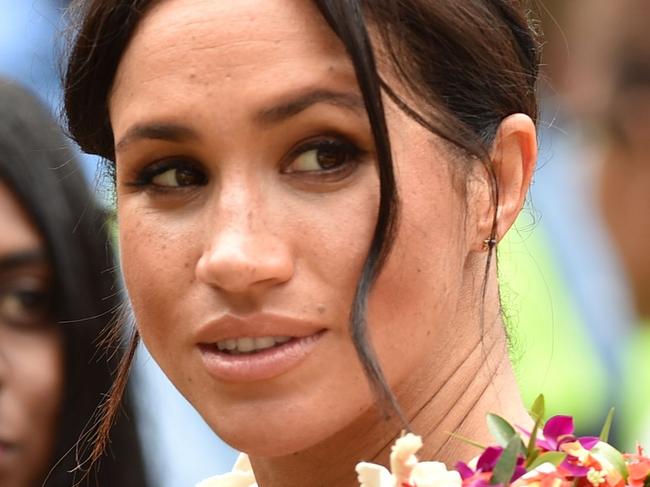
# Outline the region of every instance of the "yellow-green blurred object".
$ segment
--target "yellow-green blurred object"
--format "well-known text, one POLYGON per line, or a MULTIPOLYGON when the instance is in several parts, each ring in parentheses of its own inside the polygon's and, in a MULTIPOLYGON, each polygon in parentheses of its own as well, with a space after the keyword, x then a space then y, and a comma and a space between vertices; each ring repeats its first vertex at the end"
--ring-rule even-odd
POLYGON ((638 442, 650 450, 650 318, 640 324, 632 332, 628 345, 625 363, 624 386, 623 392, 624 400, 619 416, 622 424, 622 447, 632 452, 638 442))
POLYGON ((558 271, 541 226, 529 223, 530 215, 524 213, 504 240, 499 244, 498 261, 501 293, 503 309, 512 344, 511 355, 525 404, 531 404, 538 394, 542 393, 546 396, 547 417, 557 414, 567 414, 575 417, 577 427, 581 433, 589 432, 598 433, 608 409, 605 370, 587 333, 587 329, 570 298, 570 294, 558 271))

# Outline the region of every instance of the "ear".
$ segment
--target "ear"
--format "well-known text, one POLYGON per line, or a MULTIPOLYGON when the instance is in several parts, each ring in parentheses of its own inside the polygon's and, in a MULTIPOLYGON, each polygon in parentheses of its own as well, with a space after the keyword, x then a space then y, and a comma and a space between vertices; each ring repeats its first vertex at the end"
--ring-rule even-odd
MULTIPOLYGON (((534 170, 537 157, 537 146, 535 126, 531 118, 526 115, 519 113, 506 117, 499 126, 490 154, 492 166, 497 185, 496 193, 498 197, 497 206, 495 240, 500 241, 512 225, 523 206, 530 184, 534 170)), ((491 238, 494 219, 494 202, 492 198, 490 203, 484 207, 487 211, 482 211, 479 217, 478 240, 476 249, 484 247, 484 240, 491 238)))

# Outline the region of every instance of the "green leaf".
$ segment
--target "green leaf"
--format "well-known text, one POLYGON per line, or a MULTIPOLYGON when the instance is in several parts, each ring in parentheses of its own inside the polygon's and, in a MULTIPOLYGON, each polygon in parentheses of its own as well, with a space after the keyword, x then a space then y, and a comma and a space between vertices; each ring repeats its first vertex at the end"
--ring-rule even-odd
POLYGON ((607 416, 599 437, 602 442, 607 442, 608 440, 614 413, 615 409, 612 407, 609 412, 607 416))
POLYGON ((487 447, 475 441, 453 432, 449 432, 446 434, 448 434, 452 437, 458 439, 463 442, 476 447, 480 449, 481 450, 485 450, 487 447))
POLYGON ((508 443, 495 466, 492 476, 490 480, 490 484, 494 485, 498 484, 509 485, 516 468, 517 459, 520 449, 521 442, 519 436, 513 436, 508 443))
POLYGON ((526 452, 526 456, 525 465, 528 470, 529 466, 537 459, 540 454, 540 450, 535 449, 534 448, 532 452, 526 452))
POLYGON ((643 486, 644 487, 650 487, 650 475, 648 475, 645 480, 643 486))
POLYGON ((532 430, 526 450, 526 463, 528 464, 537 456, 538 452, 536 442, 538 432, 541 426, 542 418, 538 417, 532 430))
POLYGON ((537 449, 536 441, 538 432, 541 427, 545 413, 545 399, 543 394, 540 394, 535 400, 530 411, 531 416, 535 422, 526 450, 526 466, 530 465, 535 459, 539 453, 537 449))
POLYGON ((516 436, 518 437, 515 430, 506 420, 499 416, 491 413, 487 414, 487 424, 490 432, 501 447, 506 447, 512 438, 516 436))
POLYGON ((606 460, 614 468, 620 473, 624 480, 627 480, 628 476, 628 470, 623 456, 620 452, 610 445, 601 441, 595 447, 591 449, 591 454, 600 461, 601 458, 606 460))
POLYGON ((530 411, 531 416, 535 422, 539 421, 542 422, 545 415, 545 399, 543 394, 539 394, 534 401, 530 411))
POLYGON ((542 454, 537 457, 531 464, 527 466, 527 470, 532 470, 545 463, 550 463, 557 466, 567 457, 567 453, 555 451, 550 451, 542 454))

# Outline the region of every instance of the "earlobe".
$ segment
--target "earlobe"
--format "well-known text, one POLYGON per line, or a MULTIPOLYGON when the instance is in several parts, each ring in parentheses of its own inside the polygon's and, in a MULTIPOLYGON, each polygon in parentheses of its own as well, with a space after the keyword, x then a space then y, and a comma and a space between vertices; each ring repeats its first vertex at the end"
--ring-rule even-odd
POLYGON ((494 200, 489 206, 489 211, 481 216, 479 224, 479 245, 484 246, 484 241, 494 238, 497 242, 501 240, 514 222, 523 206, 531 181, 537 158, 537 150, 536 131, 534 123, 527 115, 519 113, 508 116, 500 123, 490 155, 496 188, 494 195, 496 199, 496 228, 493 235, 494 215, 494 200))

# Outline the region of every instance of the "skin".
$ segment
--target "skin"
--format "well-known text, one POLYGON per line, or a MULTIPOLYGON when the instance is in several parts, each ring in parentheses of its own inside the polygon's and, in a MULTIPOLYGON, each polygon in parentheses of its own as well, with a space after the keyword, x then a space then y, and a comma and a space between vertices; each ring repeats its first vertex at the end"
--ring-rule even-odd
POLYGON ((610 2, 599 0, 589 3, 589 8, 585 9, 585 2, 576 2, 572 9, 568 31, 573 35, 569 40, 574 52, 568 96, 568 100, 576 111, 578 117, 603 129, 602 133, 590 141, 602 156, 597 189, 601 211, 628 278, 631 295, 637 313, 641 319, 650 317, 650 255, 647 250, 650 233, 646 209, 650 208, 650 163, 648 135, 650 131, 650 86, 648 79, 650 52, 650 40, 647 35, 647 20, 650 10, 648 3, 641 0, 626 0, 622 2, 610 2), (632 72, 632 79, 626 81, 632 72))
POLYGON ((5 184, 0 182, 0 227, 7 230, 0 233, 0 485, 7 487, 32 487, 41 483, 50 465, 63 386, 63 352, 60 334, 46 314, 43 296, 48 293, 52 271, 44 255, 44 242, 24 210, 5 184))
MULTIPOLYGON (((614 141, 606 149, 600 180, 600 201, 604 217, 618 250, 629 280, 636 311, 641 318, 650 318, 650 257, 647 250, 647 246, 650 239, 650 227, 647 223, 647 210, 650 206, 650 193, 648 189, 650 182, 650 159, 648 155, 649 146, 647 136, 650 125, 643 115, 637 117, 629 116, 638 134, 635 138, 633 134, 625 141, 614 141)), ((630 96, 628 91, 628 102, 636 103, 637 107, 650 107, 650 90, 645 89, 649 93, 640 93, 636 96, 630 96)), ((630 110, 631 113, 648 113, 640 110, 636 112, 630 110)))
MULTIPOLYGON (((351 64, 343 47, 309 1, 279 0, 227 2, 169 0, 159 3, 143 19, 121 61, 109 100, 110 118, 115 137, 120 248, 125 280, 142 339, 169 378, 225 441, 249 454, 261 486, 354 485, 354 464, 361 459, 385 461, 389 445, 399 433, 400 424, 382 418, 349 338, 347 317, 374 227, 378 203, 378 182, 369 127, 363 108, 320 102, 282 121, 260 123, 258 113, 314 88, 345 93, 349 101, 360 96, 351 64), (258 311, 274 312, 314 322, 326 330, 313 352, 298 366, 275 378, 251 383, 217 381, 203 368, 195 339, 201 326, 224 313, 243 315, 258 311), (305 140, 330 136, 336 132, 360 147, 364 154, 342 176, 313 170, 313 153, 296 156, 292 150, 305 140), (177 179, 178 164, 142 186, 142 172, 161 159, 180 156, 193 160, 206 184, 159 188, 177 179), (179 124, 193 135, 173 138, 159 130, 144 137, 134 136, 134 126, 179 124)), ((493 212, 484 170, 451 156, 446 146, 386 101, 401 200, 400 225, 392 253, 370 296, 370 335, 381 364, 414 430, 426 438, 422 456, 447 460, 470 457, 476 452, 449 438, 449 430, 484 441, 484 412, 493 410, 525 423, 499 320, 494 271, 486 293, 484 333, 480 332, 481 286, 486 257, 482 241, 489 236, 493 212), (458 191, 451 180, 466 177, 466 190, 458 191)), ((503 197, 498 209, 498 236, 506 232, 523 203, 536 155, 534 126, 527 116, 515 115, 504 121, 492 153, 503 197)))

